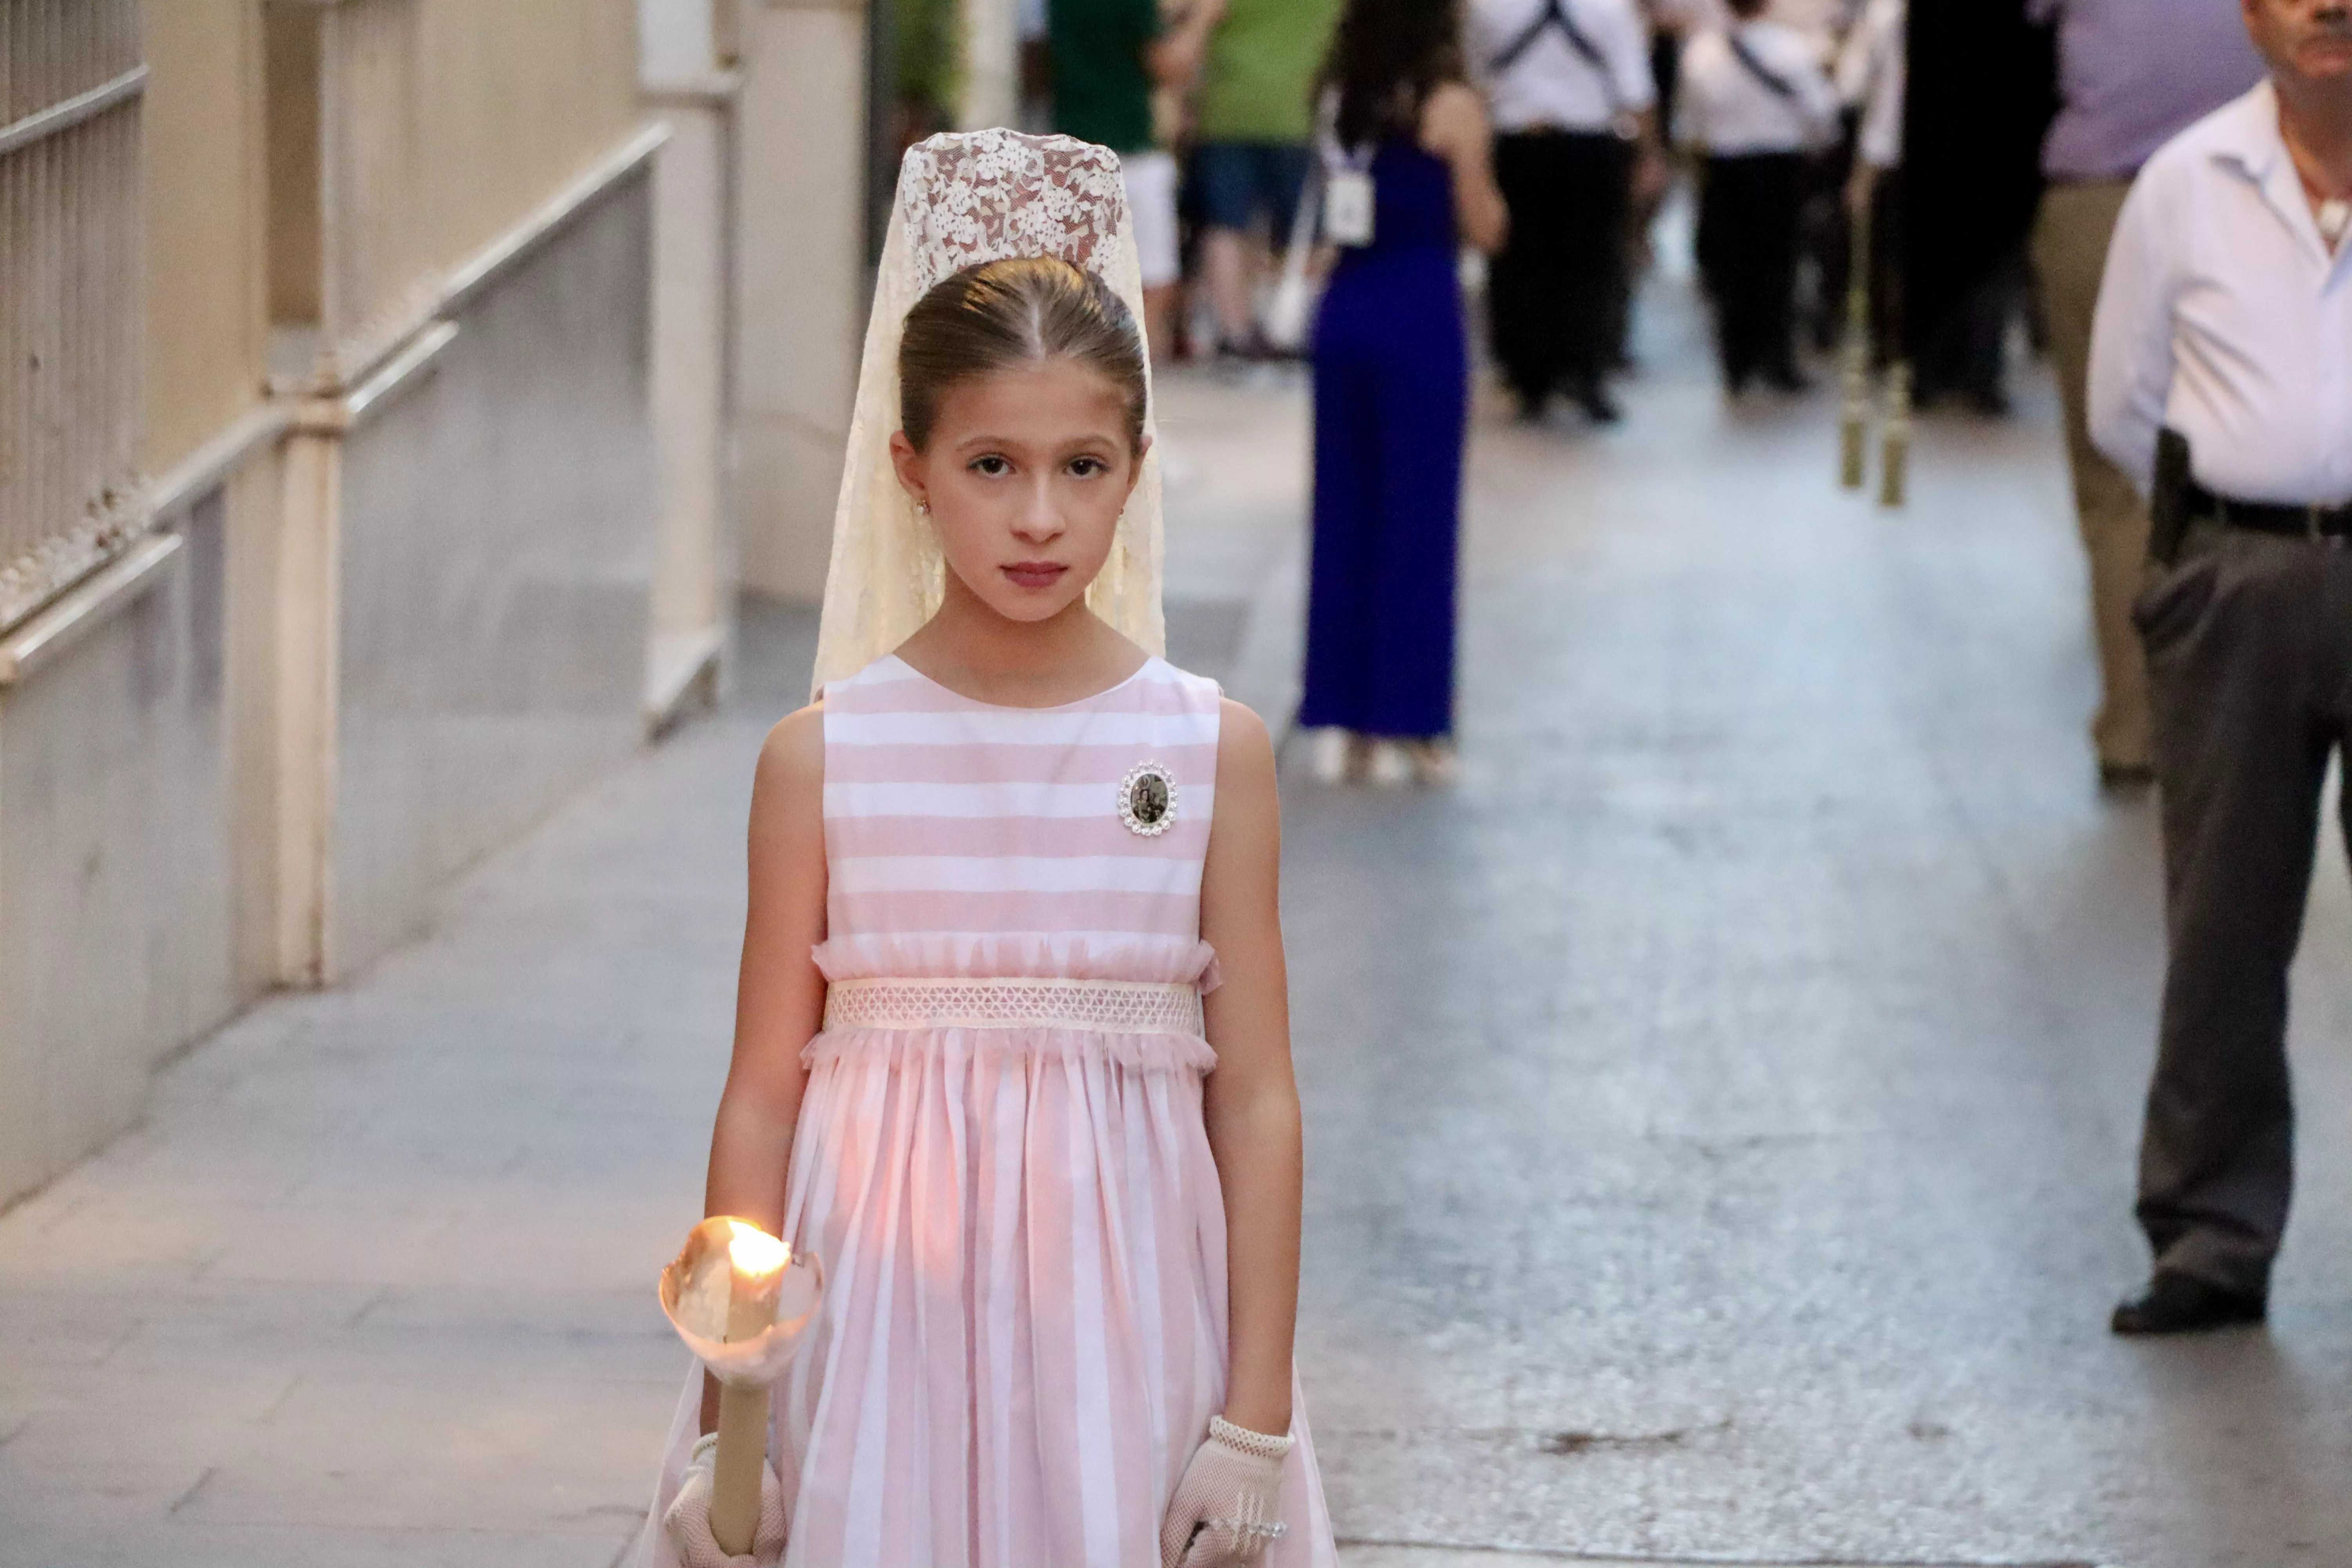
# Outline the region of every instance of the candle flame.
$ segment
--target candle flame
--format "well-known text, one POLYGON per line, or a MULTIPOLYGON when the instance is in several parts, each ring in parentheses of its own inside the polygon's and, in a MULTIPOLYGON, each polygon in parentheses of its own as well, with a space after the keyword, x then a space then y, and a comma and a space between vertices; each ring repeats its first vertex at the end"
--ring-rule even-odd
POLYGON ((733 1268, 738 1275, 756 1279, 773 1275, 782 1271, 790 1261, 790 1250, 783 1243, 755 1226, 740 1221, 730 1221, 730 1238, 728 1253, 733 1268))

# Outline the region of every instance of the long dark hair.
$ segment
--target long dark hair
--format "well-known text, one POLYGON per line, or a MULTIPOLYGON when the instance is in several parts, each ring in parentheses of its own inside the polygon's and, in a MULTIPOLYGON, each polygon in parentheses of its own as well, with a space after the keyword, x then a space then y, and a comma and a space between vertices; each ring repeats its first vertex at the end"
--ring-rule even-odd
POLYGON ((1321 89, 1338 90, 1337 135, 1343 145, 1352 147, 1416 132, 1422 108, 1436 87, 1465 79, 1460 0, 1347 0, 1318 80, 1321 89))
POLYGON ((1140 444, 1146 401, 1145 350, 1136 321, 1118 295, 1099 279, 1062 259, 1018 257, 967 268, 940 281, 912 308, 906 320, 898 354, 902 429, 918 452, 927 447, 941 400, 951 385, 1011 366, 1065 358, 1102 374, 1120 391, 1130 449, 1140 444))

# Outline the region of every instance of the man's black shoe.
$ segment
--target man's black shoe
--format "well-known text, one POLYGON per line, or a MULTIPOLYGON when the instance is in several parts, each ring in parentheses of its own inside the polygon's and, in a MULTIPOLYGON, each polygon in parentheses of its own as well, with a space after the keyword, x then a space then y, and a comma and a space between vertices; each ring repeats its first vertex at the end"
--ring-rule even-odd
POLYGON ((2234 1291, 2179 1272, 2158 1270, 2142 1291, 2118 1304, 2111 1319, 2111 1331, 2117 1335, 2134 1336, 2196 1332, 2231 1326, 2263 1322, 2267 1313, 2264 1295, 2234 1291))
POLYGON ((1575 399, 1591 423, 1601 426, 1614 426, 1622 421, 1622 411, 1605 389, 1596 384, 1577 390, 1575 399))

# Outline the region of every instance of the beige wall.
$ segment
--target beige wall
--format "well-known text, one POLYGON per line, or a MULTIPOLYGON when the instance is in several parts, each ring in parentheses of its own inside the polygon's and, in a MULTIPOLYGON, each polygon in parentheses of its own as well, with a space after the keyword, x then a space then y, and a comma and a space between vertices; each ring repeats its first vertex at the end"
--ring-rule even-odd
POLYGON ((141 464, 150 474, 163 472, 260 400, 266 349, 263 252, 262 85, 259 6, 251 0, 147 0, 142 12, 151 75, 145 104, 147 268, 146 429, 141 464))
POLYGON ((444 266, 455 265, 492 241, 625 135, 639 118, 635 0, 425 0, 424 89, 427 190, 444 266))
MULTIPOLYGON (((539 816, 639 744, 657 510, 648 403, 653 202, 637 76, 636 0, 111 0, 102 21, 130 58, 114 5, 143 24, 148 83, 42 153, 115 136, 121 149, 35 191, 79 198, 32 213, 47 271, 0 266, 0 321, 56 318, 73 289, 105 297, 108 359, 52 357, 84 384, 67 426, 107 435, 95 489, 131 497, 134 451, 147 507, 58 579, 74 593, 29 596, 0 688, 0 1206, 54 1174, 135 1117, 152 1066, 270 984, 314 983, 413 930, 441 878, 539 816), (309 228, 282 251, 309 268, 309 287, 273 291, 271 253, 293 197, 307 194, 309 228), (317 110, 274 116, 289 71, 309 73, 317 110), (299 158, 271 158, 272 129, 314 138, 299 158), (451 282, 488 251, 500 263, 451 282)), ((0 15, 83 19, 94 0, 0 0, 0 15)), ((0 390, 46 392, 18 365, 0 365, 0 390)), ((80 515, 73 506, 8 506, 8 514, 80 515)))
POLYGON ((266 5, 272 262, 273 370, 281 386, 331 393, 363 376, 438 311, 448 276, 503 238, 627 138, 639 121, 634 0, 277 0, 266 5))

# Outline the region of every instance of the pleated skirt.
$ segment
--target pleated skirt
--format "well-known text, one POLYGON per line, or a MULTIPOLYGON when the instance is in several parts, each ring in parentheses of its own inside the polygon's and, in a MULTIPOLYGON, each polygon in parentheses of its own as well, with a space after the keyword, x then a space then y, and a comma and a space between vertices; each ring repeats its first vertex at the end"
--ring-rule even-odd
MULTIPOLYGON (((827 1271, 826 1299, 800 1357, 774 1391, 770 1447, 792 1524, 785 1563, 793 1568, 1144 1568, 1158 1562, 1158 1531, 1168 1498, 1224 1398, 1227 1351, 1226 1244, 1222 1191, 1202 1121, 1202 1072, 1214 1060, 1200 1039, 1059 1028, 829 1031, 814 1041, 785 1204, 787 1240, 817 1255, 827 1271)), ((1284 1485, 1286 1533, 1268 1552, 1269 1568, 1335 1568, 1337 1558, 1303 1405, 1294 1397, 1294 1446, 1284 1485)), ((645 1568, 676 1568, 661 1525, 698 1424, 699 1367, 682 1393, 652 1511, 634 1561, 645 1568)))

